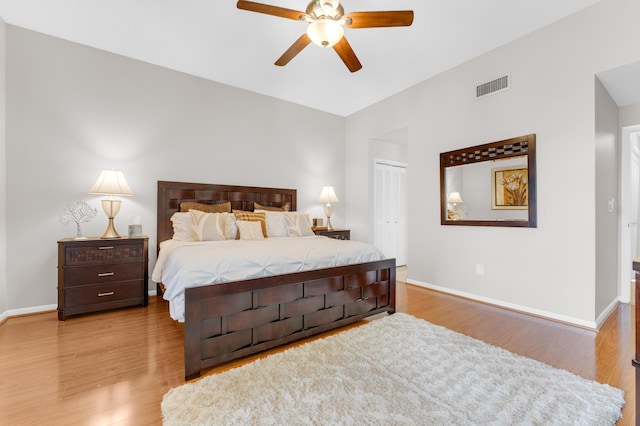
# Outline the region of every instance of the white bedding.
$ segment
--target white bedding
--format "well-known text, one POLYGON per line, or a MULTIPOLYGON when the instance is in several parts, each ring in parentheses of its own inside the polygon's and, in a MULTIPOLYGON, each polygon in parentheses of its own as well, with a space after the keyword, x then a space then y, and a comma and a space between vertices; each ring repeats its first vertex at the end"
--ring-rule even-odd
POLYGON ((184 322, 184 288, 311 270, 379 260, 385 256, 377 249, 369 244, 347 240, 338 240, 322 236, 268 238, 261 240, 250 241, 244 240, 204 241, 195 242, 170 240, 162 242, 160 252, 152 274, 152 281, 162 282, 166 289, 163 297, 170 302, 170 314, 173 319, 184 322))

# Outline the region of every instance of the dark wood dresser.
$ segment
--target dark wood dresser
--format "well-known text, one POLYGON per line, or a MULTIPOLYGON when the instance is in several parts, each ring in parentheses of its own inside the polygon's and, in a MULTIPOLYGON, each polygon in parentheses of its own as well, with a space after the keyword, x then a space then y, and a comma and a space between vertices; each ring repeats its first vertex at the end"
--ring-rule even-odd
POLYGON ((95 237, 82 240, 67 238, 58 241, 58 320, 65 320, 67 316, 130 306, 148 306, 148 237, 133 238, 103 239, 95 237))
POLYGON ((334 229, 330 230, 314 230, 315 235, 320 235, 325 236, 336 239, 346 240, 350 240, 350 230, 346 229, 334 229))

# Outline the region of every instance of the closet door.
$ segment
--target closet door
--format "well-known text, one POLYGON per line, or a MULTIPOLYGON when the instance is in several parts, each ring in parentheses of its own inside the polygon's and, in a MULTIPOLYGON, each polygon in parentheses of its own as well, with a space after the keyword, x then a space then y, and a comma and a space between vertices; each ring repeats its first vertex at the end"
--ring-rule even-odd
POLYGON ((387 257, 395 258, 397 266, 405 265, 407 256, 407 215, 406 164, 384 160, 376 160, 374 166, 374 245, 382 251, 387 257))

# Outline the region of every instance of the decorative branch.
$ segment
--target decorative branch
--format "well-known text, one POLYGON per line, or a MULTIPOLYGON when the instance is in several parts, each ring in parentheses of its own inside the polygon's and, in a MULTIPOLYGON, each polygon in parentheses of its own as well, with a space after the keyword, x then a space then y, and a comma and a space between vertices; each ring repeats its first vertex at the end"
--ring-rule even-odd
POLYGON ((82 234, 80 224, 83 223, 89 222, 97 216, 97 209, 93 208, 87 203, 84 201, 77 201, 67 205, 59 216, 61 223, 66 225, 71 222, 75 222, 77 229, 76 239, 82 238, 82 234))

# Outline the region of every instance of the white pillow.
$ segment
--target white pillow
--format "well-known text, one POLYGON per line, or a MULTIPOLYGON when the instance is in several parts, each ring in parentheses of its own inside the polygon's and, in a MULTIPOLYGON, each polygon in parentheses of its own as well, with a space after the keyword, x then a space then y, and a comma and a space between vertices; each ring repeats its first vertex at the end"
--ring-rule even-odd
POLYGON ((284 212, 268 211, 266 210, 256 209, 255 212, 261 212, 265 213, 266 229, 267 233, 267 237, 288 237, 288 227, 287 222, 285 218, 284 212))
POLYGON ((189 213, 191 216, 191 227, 190 238, 195 241, 220 241, 225 240, 224 232, 226 217, 226 213, 207 213, 196 210, 190 210, 189 213))
POLYGON ((300 212, 282 212, 284 213, 288 228, 288 233, 290 237, 311 236, 316 234, 311 230, 310 219, 308 214, 300 212))
POLYGON ((189 212, 175 212, 170 219, 172 223, 174 233, 172 238, 176 240, 183 241, 188 241, 190 237, 191 225, 191 216, 189 212))
POLYGON ((240 240, 259 240, 264 239, 261 222, 257 221, 238 220, 236 222, 239 230, 240 240))
POLYGON ((231 240, 235 240, 238 233, 238 227, 234 213, 222 213, 226 215, 224 233, 225 238, 231 240))

